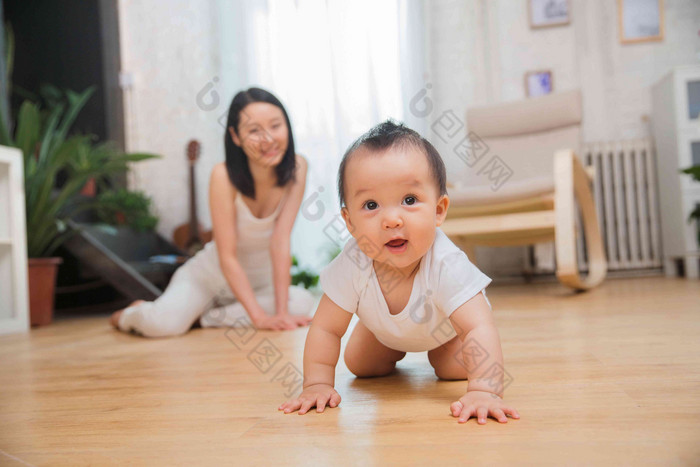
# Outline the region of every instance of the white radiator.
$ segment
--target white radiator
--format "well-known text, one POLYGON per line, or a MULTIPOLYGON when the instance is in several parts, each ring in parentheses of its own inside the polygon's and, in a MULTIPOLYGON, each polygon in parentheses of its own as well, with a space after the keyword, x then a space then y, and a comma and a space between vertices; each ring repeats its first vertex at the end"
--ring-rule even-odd
MULTIPOLYGON (((657 201, 654 156, 650 141, 645 139, 615 142, 584 144, 580 156, 583 164, 594 168, 595 174, 593 185, 593 192, 608 262, 608 269, 612 271, 650 269, 662 267, 660 245, 658 207, 657 201)), ((554 271, 553 244, 535 245, 534 264, 535 271, 542 272, 554 271)), ((579 214, 578 219, 578 237, 577 241, 579 268, 583 271, 587 271, 585 244, 579 214)))

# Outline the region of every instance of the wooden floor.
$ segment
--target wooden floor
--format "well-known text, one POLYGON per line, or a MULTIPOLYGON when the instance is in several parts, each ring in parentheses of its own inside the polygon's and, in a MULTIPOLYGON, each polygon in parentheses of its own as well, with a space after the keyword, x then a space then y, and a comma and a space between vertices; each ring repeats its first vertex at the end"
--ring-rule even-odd
POLYGON ((514 464, 700 464, 700 282, 658 277, 610 280, 592 292, 573 295, 556 284, 491 287, 489 292, 503 344, 506 367, 512 379, 505 396, 518 408, 522 419, 500 424, 491 419, 481 427, 473 419, 461 426, 448 413, 449 404, 464 393, 466 382, 437 382, 424 354, 409 354, 392 377, 357 381, 341 363, 337 372, 337 388, 343 399, 340 407, 322 414, 284 415, 276 411, 288 391, 295 389, 295 368, 301 368, 305 329, 284 333, 197 329, 181 338, 150 340, 113 332, 104 316, 64 320, 24 335, 0 337, 0 465, 167 464, 320 465, 347 464, 514 464))

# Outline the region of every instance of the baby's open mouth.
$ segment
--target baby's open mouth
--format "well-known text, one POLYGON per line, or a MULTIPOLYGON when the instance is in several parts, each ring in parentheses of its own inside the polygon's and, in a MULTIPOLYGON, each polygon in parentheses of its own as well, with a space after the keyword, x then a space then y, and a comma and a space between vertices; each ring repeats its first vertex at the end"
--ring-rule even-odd
POLYGON ((402 238, 398 238, 396 239, 386 243, 389 246, 400 246, 407 242, 402 238))
POLYGON ((408 240, 401 238, 396 238, 396 239, 389 241, 384 244, 392 253, 401 253, 406 250, 406 245, 408 242, 408 240))

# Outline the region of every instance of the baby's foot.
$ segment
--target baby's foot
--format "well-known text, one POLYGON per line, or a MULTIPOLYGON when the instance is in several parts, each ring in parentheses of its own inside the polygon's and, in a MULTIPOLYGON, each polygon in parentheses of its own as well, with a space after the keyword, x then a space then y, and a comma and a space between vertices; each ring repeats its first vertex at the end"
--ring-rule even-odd
MULTIPOLYGON (((124 311, 124 308, 113 313, 110 318, 110 323, 113 327, 118 329, 118 325, 120 317, 124 311)), ((140 304, 144 302, 144 300, 136 300, 132 302, 131 302, 129 306, 129 307, 132 306, 140 304)))

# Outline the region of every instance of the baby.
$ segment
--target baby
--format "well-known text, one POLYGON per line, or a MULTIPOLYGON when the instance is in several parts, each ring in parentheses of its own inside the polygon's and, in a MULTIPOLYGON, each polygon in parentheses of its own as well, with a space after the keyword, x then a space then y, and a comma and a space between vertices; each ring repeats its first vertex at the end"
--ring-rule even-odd
POLYGON ((450 413, 462 423, 474 416, 483 425, 488 415, 505 424, 508 416, 519 418, 518 412, 502 400, 504 372, 499 336, 484 289, 492 281, 473 265, 439 228, 445 218, 449 204, 444 163, 435 148, 417 133, 403 126, 388 121, 373 128, 354 143, 345 153, 339 169, 338 186, 342 216, 352 237, 341 252, 321 273, 320 282, 324 292, 306 339, 303 368, 304 378, 302 394, 278 407, 286 413, 306 414, 314 405, 320 413, 326 406, 337 407, 342 398, 334 389, 335 370, 343 337, 354 313, 359 319, 346 346, 344 360, 349 370, 358 377, 388 376, 407 352, 428 351, 428 358, 438 378, 448 380, 468 380, 467 392, 450 406, 450 413))

